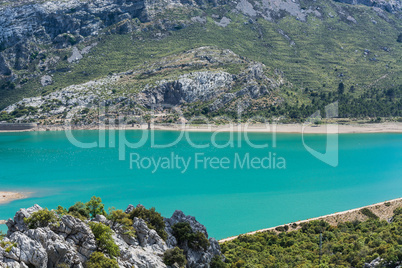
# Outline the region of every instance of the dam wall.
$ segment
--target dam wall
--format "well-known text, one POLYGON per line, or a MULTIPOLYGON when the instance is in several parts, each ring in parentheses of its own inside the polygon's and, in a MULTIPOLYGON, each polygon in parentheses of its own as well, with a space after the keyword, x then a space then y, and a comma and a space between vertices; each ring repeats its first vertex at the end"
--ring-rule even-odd
POLYGON ((37 124, 35 123, 0 123, 0 131, 5 130, 11 131, 14 130, 29 130, 37 127, 37 124))

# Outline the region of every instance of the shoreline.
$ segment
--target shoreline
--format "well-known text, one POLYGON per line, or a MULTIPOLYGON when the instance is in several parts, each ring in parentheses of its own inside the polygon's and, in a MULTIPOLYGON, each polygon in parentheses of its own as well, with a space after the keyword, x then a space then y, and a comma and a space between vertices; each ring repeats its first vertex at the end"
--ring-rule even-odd
MULTIPOLYGON (((0 205, 4 205, 16 200, 18 200, 25 199, 29 197, 29 193, 16 192, 12 192, 0 191, 0 205)), ((2 225, 6 224, 6 220, 0 220, 0 225, 2 225)))
POLYGON ((322 220, 328 223, 332 226, 336 226, 338 223, 349 222, 356 220, 363 221, 368 219, 368 217, 362 214, 361 209, 368 208, 382 220, 387 220, 392 217, 394 209, 398 207, 402 207, 402 198, 393 199, 370 205, 330 214, 318 217, 302 220, 281 225, 258 230, 222 239, 217 242, 222 243, 231 241, 237 238, 242 235, 253 235, 258 233, 271 231, 276 232, 281 232, 275 229, 281 227, 288 226, 289 230, 287 231, 294 231, 300 229, 300 224, 309 222, 317 220, 322 220), (293 227, 291 226, 297 223, 297 227, 293 227))
MULTIPOLYGON (((387 122, 385 123, 346 124, 329 124, 315 125, 291 124, 260 124, 218 125, 185 125, 184 128, 182 124, 160 125, 156 124, 151 126, 151 130, 174 131, 201 132, 239 132, 262 133, 293 133, 298 134, 302 133, 309 134, 318 134, 337 133, 341 134, 366 133, 402 133, 402 123, 396 122, 387 122)), ((127 126, 129 125, 119 128, 120 127, 95 126, 72 126, 70 130, 146 130, 148 129, 147 125, 127 126)), ((39 126, 33 129, 19 130, 0 130, 0 133, 40 132, 45 131, 64 131, 68 129, 68 126, 39 126)))
POLYGON ((0 205, 3 205, 11 202, 17 200, 28 198, 28 194, 27 193, 17 192, 12 192, 0 191, 0 205))

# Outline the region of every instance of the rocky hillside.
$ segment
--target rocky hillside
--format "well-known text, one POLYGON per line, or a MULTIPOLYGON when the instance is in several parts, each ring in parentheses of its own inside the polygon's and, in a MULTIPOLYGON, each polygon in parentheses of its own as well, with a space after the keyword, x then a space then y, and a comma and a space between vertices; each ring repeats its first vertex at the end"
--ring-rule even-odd
POLYGON ((174 267, 179 267, 176 260, 172 262, 168 255, 173 249, 178 250, 182 257, 187 267, 209 267, 213 259, 221 263, 220 246, 214 238, 207 240, 208 234, 205 227, 196 221, 194 217, 185 215, 180 211, 175 211, 172 217, 164 219, 162 233, 151 224, 152 219, 144 217, 144 212, 149 211, 140 205, 136 207, 130 205, 125 212, 116 212, 117 217, 98 215, 90 220, 82 218, 81 214, 73 214, 71 207, 68 214, 60 215, 60 208, 56 211, 49 211, 37 205, 27 209, 22 209, 15 214, 14 219, 8 219, 7 224, 9 231, 5 237, 0 237, 0 267, 36 267, 40 268, 63 267, 150 267, 166 267, 170 265, 174 267), (195 245, 196 239, 188 240, 183 240, 183 234, 196 234, 205 241, 203 246, 195 245), (129 227, 126 221, 120 221, 135 211, 143 213, 131 219, 129 227), (105 262, 109 262, 110 266, 102 266, 100 261, 93 256, 102 252, 100 259, 105 262), (176 226, 187 226, 186 232, 178 233, 176 226), (98 231, 100 227, 108 231, 99 236, 98 231), (110 242, 106 239, 110 234, 110 242), (115 247, 115 251, 110 250, 115 247), (30 221, 26 219, 35 219, 30 221))
MULTIPOLYGON (((76 124, 82 124, 99 123, 99 106, 107 107, 108 118, 113 122, 119 116, 126 115, 126 123, 135 120, 147 109, 154 109, 162 111, 173 106, 182 108, 184 113, 199 110, 209 112, 236 113, 236 109, 256 109, 263 105, 273 105, 282 101, 279 89, 284 83, 280 74, 261 63, 251 61, 237 55, 229 50, 221 50, 208 47, 203 47, 165 58, 160 61, 150 65, 141 66, 136 69, 79 85, 74 85, 47 95, 31 98, 27 98, 6 108, 6 112, 11 115, 15 115, 15 120, 22 121, 31 121, 55 124, 71 120, 76 124)), ((184 115, 179 114, 170 119, 177 121, 184 115)))
MULTIPOLYGON (((25 97, 34 97, 33 106, 47 104, 45 100, 51 99, 62 103, 38 113, 40 117, 55 119, 53 113, 59 114, 71 110, 60 95, 67 95, 71 103, 90 104, 94 99, 119 103, 130 95, 135 107, 147 107, 151 104, 190 104, 189 113, 220 114, 232 112, 229 103, 237 104, 235 99, 250 95, 250 100, 240 102, 246 111, 271 111, 273 106, 287 111, 286 105, 298 108, 322 102, 331 102, 341 83, 345 93, 350 94, 346 99, 374 99, 364 95, 371 90, 384 91, 396 88, 402 84, 402 10, 402 2, 398 0, 342 0, 336 1, 312 0, 243 0, 239 1, 209 0, 174 1, 170 0, 144 1, 109 0, 16 1, 8 0, 0 3, 0 110, 18 102, 25 97), (244 71, 255 68, 257 76, 264 68, 264 77, 247 76, 244 71), (224 81, 206 86, 200 87, 200 81, 206 79, 224 81), (92 87, 91 93, 76 96, 79 87, 85 90, 92 87), (186 57, 202 50, 206 57, 186 57), (220 61, 210 60, 218 51, 222 54, 220 61), (174 57, 178 66, 165 66, 174 57), (129 88, 122 95, 122 84, 129 88), (250 79, 249 83, 241 83, 239 79, 250 79), (269 96, 269 100, 260 99, 269 96), (196 102, 205 103, 197 106, 196 102)), ((6 109, 0 117, 0 121, 21 120, 21 116, 9 115, 18 104, 6 109)), ((386 106, 394 105, 395 111, 399 102, 399 93, 396 100, 386 106)), ((391 111, 385 111, 382 116, 397 115, 391 111)), ((31 110, 31 117, 37 115, 31 110)))

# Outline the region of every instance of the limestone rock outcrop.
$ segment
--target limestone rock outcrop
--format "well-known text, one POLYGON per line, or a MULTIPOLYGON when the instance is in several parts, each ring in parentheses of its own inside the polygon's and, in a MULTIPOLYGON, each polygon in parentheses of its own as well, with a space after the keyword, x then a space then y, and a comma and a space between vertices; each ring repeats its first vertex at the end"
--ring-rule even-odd
MULTIPOLYGON (((28 218, 33 213, 43 209, 35 204, 32 208, 22 209, 15 214, 14 218, 7 221, 8 231, 7 235, 3 240, 4 247, 0 246, 0 267, 24 267, 51 268, 60 265, 76 268, 83 268, 93 252, 98 250, 96 241, 89 225, 89 219, 86 222, 69 215, 60 216, 57 224, 49 224, 45 227, 29 229, 23 219, 28 218)), ((177 246, 177 241, 172 232, 172 225, 181 222, 188 222, 193 231, 201 232, 208 238, 207 229, 192 216, 186 216, 182 211, 176 211, 171 218, 165 219, 166 231, 168 235, 166 242, 161 238, 155 230, 149 228, 144 219, 133 217, 133 227, 137 236, 132 237, 127 234, 120 224, 112 222, 102 215, 98 215, 90 221, 102 223, 109 226, 113 232, 112 237, 121 252, 117 260, 119 266, 127 268, 136 267, 142 268, 167 267, 163 262, 164 251, 177 246)), ((213 257, 221 254, 219 245, 215 239, 210 238, 208 250, 195 250, 188 248, 184 249, 188 263, 187 267, 208 267, 213 257)), ((131 205, 126 209, 126 213, 131 212, 135 207, 131 205)))

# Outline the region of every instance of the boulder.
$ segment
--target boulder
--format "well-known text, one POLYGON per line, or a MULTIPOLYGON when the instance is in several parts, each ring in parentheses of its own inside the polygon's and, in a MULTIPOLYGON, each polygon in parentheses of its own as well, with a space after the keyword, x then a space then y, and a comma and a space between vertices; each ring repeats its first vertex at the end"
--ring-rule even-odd
POLYGON ((87 224, 80 220, 76 218, 69 215, 64 215, 61 219, 60 225, 58 227, 54 227, 53 231, 58 234, 62 236, 66 241, 76 246, 77 252, 81 254, 85 259, 89 258, 92 253, 96 250, 96 243, 95 238, 90 228, 87 224))
POLYGON ((27 236, 34 240, 39 242, 45 250, 47 254, 48 258, 48 267, 55 267, 59 264, 67 264, 71 266, 78 265, 86 260, 82 255, 77 252, 75 247, 73 243, 68 243, 62 236, 55 233, 47 227, 45 228, 39 228, 27 231, 27 236))
POLYGON ((152 248, 152 250, 156 252, 163 253, 168 248, 164 240, 159 236, 155 230, 151 229, 149 229, 146 223, 143 219, 137 218, 135 217, 133 220, 133 226, 136 231, 137 238, 140 246, 144 247, 145 248, 152 248))
POLYGON ((5 251, 4 253, 4 257, 10 259, 23 263, 29 266, 33 266, 39 268, 47 268, 48 257, 46 252, 40 243, 32 239, 25 234, 18 231, 16 231, 9 236, 9 241, 16 243, 17 246, 13 246, 9 252, 5 251))
POLYGON ((8 234, 10 234, 17 231, 23 232, 27 230, 29 230, 24 221, 24 219, 29 217, 32 213, 33 213, 43 209, 38 205, 36 203, 34 206, 26 209, 20 209, 15 215, 13 219, 14 220, 10 219, 6 222, 6 224, 8 228, 8 234))
MULTIPOLYGON (((202 250, 196 250, 192 249, 185 245, 183 249, 186 256, 188 262, 186 267, 203 268, 209 268, 209 264, 212 259, 215 255, 221 255, 219 243, 213 238, 210 238, 209 241, 210 245, 206 251, 202 250)), ((176 210, 171 218, 166 218, 165 221, 166 226, 166 230, 169 236, 167 243, 170 249, 171 248, 178 246, 177 241, 174 237, 172 229, 173 225, 180 222, 187 222, 190 226, 194 232, 200 232, 204 234, 206 238, 208 238, 208 234, 206 229, 204 225, 200 224, 193 216, 185 215, 181 210, 176 210)))
POLYGON ((124 239, 118 233, 113 236, 115 242, 118 246, 120 250, 120 256, 118 259, 119 266, 128 268, 135 267, 141 268, 166 267, 162 260, 163 250, 155 250, 155 247, 149 246, 142 247, 137 245, 135 246, 126 243, 124 239))
POLYGON ((380 266, 382 259, 379 257, 378 257, 369 263, 365 263, 363 268, 378 268, 382 266, 380 266))

